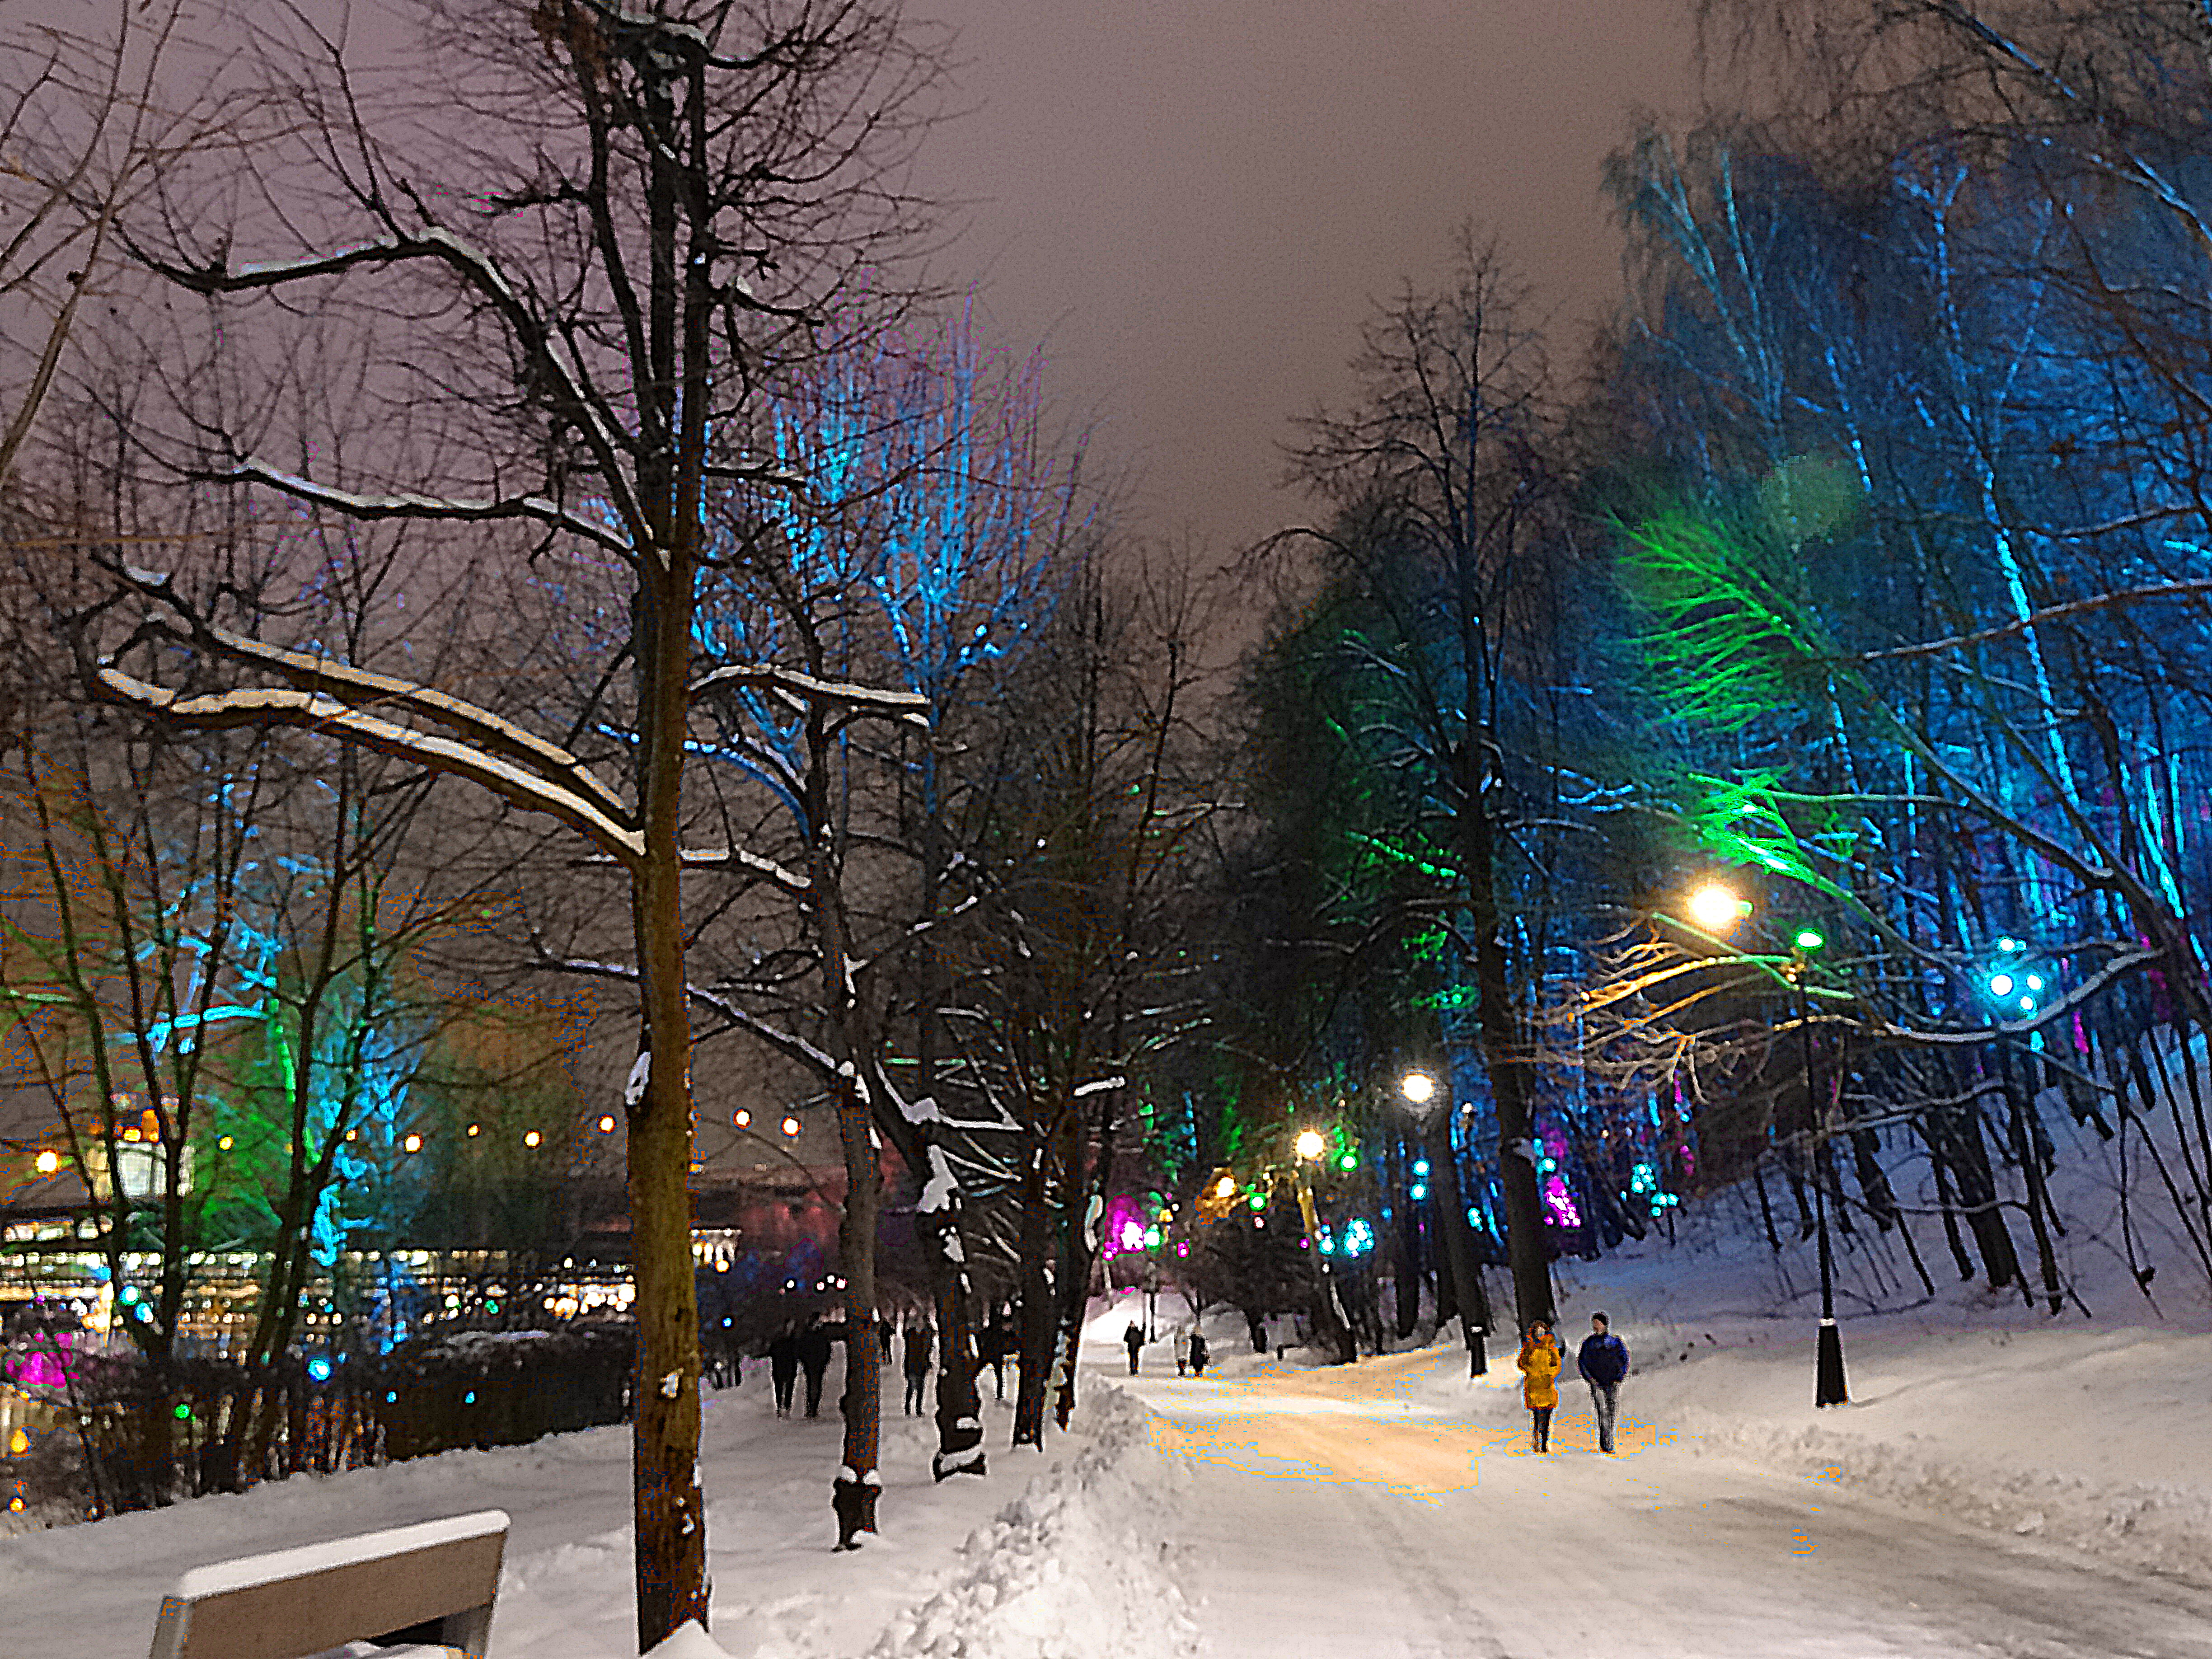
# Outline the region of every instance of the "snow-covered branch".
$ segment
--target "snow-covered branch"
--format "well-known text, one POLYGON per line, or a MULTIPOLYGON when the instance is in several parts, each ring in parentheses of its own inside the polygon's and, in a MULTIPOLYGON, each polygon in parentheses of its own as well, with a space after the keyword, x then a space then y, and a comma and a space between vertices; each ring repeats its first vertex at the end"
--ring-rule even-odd
POLYGON ((185 697, 103 664, 93 676, 95 696, 180 727, 197 730, 287 726, 322 732, 418 764, 431 772, 469 779, 523 810, 545 813, 582 834, 626 867, 634 867, 642 856, 641 836, 609 816, 580 793, 470 745, 386 721, 315 691, 266 688, 244 689, 211 696, 185 697))

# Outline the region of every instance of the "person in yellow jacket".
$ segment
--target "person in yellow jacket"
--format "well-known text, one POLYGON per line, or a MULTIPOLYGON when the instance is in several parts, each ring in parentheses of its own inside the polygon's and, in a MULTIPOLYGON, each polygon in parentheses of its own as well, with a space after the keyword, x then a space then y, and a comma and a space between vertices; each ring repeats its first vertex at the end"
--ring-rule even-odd
POLYGON ((1524 1376, 1524 1402, 1531 1413, 1533 1450, 1537 1453, 1548 1452, 1548 1436, 1553 1413, 1558 1403, 1557 1379, 1562 1368, 1563 1352, 1547 1322, 1540 1319, 1531 1322, 1522 1341, 1517 1363, 1524 1376))

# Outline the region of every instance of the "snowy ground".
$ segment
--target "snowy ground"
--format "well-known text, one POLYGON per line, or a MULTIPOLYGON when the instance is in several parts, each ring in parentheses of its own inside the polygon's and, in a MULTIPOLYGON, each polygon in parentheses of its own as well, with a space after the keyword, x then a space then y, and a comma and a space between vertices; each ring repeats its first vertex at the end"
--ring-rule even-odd
MULTIPOLYGON (((1093 1319, 1080 1431, 1023 1455, 1003 1452, 1004 1410, 992 1412, 993 1475, 931 1486, 923 1422, 896 1419, 886 1432, 885 1537, 855 1555, 833 1556, 826 1494, 837 1425, 773 1419, 757 1382, 709 1400, 707 1458, 716 1649, 741 1659, 958 1655, 980 1659, 1328 1654, 1335 1659, 1458 1656, 1737 1659, 1737 1656, 2212 1656, 2212 1337, 2071 1325, 1947 1330, 1943 1309, 1850 1325, 1854 1406, 1812 1411, 1810 1326, 1754 1312, 1708 1319, 1712 1333, 1652 1321, 1636 1301, 1674 1294, 1663 1258, 1561 1273, 1573 1320, 1605 1297, 1639 1362, 1626 1391, 1619 1458, 1594 1453, 1583 1391, 1566 1383, 1551 1456, 1530 1455, 1510 1359, 1472 1382, 1455 1346, 1322 1370, 1250 1354, 1235 1320, 1218 1325, 1218 1375, 1177 1379, 1161 1343, 1133 1382, 1116 1344, 1126 1304, 1093 1319)), ((190 1565, 495 1504, 515 1516, 493 1659, 613 1659, 629 1651, 627 1437, 617 1429, 264 1489, 162 1512, 0 1540, 0 1656, 69 1659, 139 1651, 162 1591, 190 1565)))
MULTIPOLYGON (((1087 1400, 1078 1432, 1050 1435, 1045 1454, 1003 1450, 1010 1417, 987 1398, 992 1473, 932 1485, 927 1419, 893 1418, 884 1426, 883 1535, 855 1553, 836 1555, 828 1493, 841 1447, 833 1369, 820 1419, 774 1418, 763 1371, 741 1388, 708 1397, 702 1468, 708 1496, 714 1647, 684 1651, 759 1659, 965 1652, 977 1659, 1031 1659, 1091 1650, 1069 1631, 1113 1628, 1133 1632, 1158 1653, 1176 1652, 1186 1629, 1159 1560, 1156 1508, 1173 1485, 1140 1407, 1110 1394, 1087 1400)), ((623 1659, 635 1651, 630 1580, 629 1433, 615 1427, 550 1438, 527 1447, 453 1454, 325 1479, 302 1479, 102 1522, 0 1538, 0 1659, 108 1659, 146 1650, 161 1596, 185 1569, 215 1560, 495 1506, 514 1520, 491 1645, 493 1659, 623 1659)))
MULTIPOLYGON (((2057 1318, 1960 1281, 1929 1218, 1915 1229, 1937 1289, 1925 1292, 1896 1243, 1863 1228, 1844 1245, 1839 1303, 1853 1400, 1840 1410, 1814 1410, 1811 1247, 1792 1236, 1778 1258, 1745 1202, 1681 1218, 1679 1236, 1556 1273, 1570 1344, 1603 1307, 1633 1351, 1617 1459, 1591 1450, 1587 1394, 1569 1376, 1549 1457, 1528 1453, 1510 1340, 1500 1339, 1489 1376, 1472 1381, 1456 1342, 1330 1370, 1251 1353, 1237 1316, 1207 1321, 1216 1364, 1206 1379, 1177 1378, 1164 1340, 1131 1381, 1119 1344, 1134 1297, 1094 1310, 1079 1429, 1035 1454, 1006 1452, 1005 1409, 990 1410, 991 1476, 931 1486, 925 1421, 894 1419, 885 1431, 884 1537, 855 1555, 833 1556, 827 1486, 839 1452, 836 1421, 776 1421, 758 1378, 708 1403, 706 1452, 715 1647, 737 1659, 1090 1659, 1196 1656, 1648 1659, 1947 1659, 1949 1655, 2212 1656, 2212 1302, 2171 1221, 2136 1204, 2135 1257, 2160 1264, 2155 1306, 2137 1291, 2117 1230, 2112 1166, 2081 1141, 2062 1161, 2063 1263, 2082 1302, 2057 1318)), ((631 1652, 627 1431, 617 1428, 313 1481, 0 1541, 0 1659, 91 1659, 142 1650, 161 1595, 186 1567, 216 1559, 497 1504, 515 1517, 493 1659, 612 1659, 631 1652)))
POLYGON ((1616 1459, 1595 1454, 1586 1401, 1567 1389, 1549 1456, 1530 1454, 1516 1392, 1500 1377, 1469 1385, 1462 1356, 1427 1352, 1367 1362, 1352 1370, 1263 1373, 1221 1382, 1141 1377, 1130 1386, 1162 1413, 1164 1438, 1191 1470, 1176 1545, 1204 1654, 1230 1656, 1307 1653, 1389 1659, 1577 1654, 1656 1659, 1778 1659, 1782 1656, 2173 1656, 2212 1653, 2212 1587, 2099 1564, 2040 1543, 1994 1534, 1698 1449, 1654 1422, 1655 1388, 1631 1393, 1616 1459))

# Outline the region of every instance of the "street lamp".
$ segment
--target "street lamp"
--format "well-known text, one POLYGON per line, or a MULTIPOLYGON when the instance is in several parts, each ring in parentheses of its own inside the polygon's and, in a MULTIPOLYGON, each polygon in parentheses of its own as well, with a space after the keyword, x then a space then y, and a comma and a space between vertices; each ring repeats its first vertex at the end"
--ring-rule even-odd
MULTIPOLYGON (((1826 1212, 1826 1168, 1816 1163, 1814 1178, 1821 1288, 1821 1309, 1816 1352, 1816 1409, 1850 1402, 1839 1328, 1834 1313, 1832 1247, 1826 1212)), ((1814 1071, 1808 984, 1811 954, 1824 947, 1826 940, 1815 928, 1805 927, 1797 931, 1793 967, 1800 1018, 1801 1048, 1809 1116, 1813 1121, 1816 1153, 1825 1150, 1828 1126, 1826 1108, 1820 1095, 1814 1071)))
MULTIPOLYGON (((2002 1028, 2008 1016, 2032 1017, 2037 1012, 2047 981, 2027 954, 2029 947, 2024 941, 2005 935, 1997 941, 1998 951, 2009 960, 1990 969, 1984 981, 1999 1027, 1993 1038, 2007 1103, 2010 1139, 2029 1200, 2026 1206, 2052 1316, 2061 1313, 2063 1304, 2047 1218, 2050 1205, 2043 1167, 2027 1119, 2036 1087, 2033 1066, 2024 1085, 2015 1076, 2012 1049, 2002 1028)), ((2025 1301, 2033 1308, 2035 1297, 2023 1267, 2018 1277, 2025 1301)))
MULTIPOLYGON (((1801 1057, 1815 1164, 1814 1176, 1821 1302, 1816 1352, 1815 1407, 1847 1404, 1849 1396, 1839 1328, 1835 1316, 1832 1243, 1827 1218, 1826 1171, 1818 1160, 1828 1135, 1827 1115, 1820 1094, 1811 1036, 1809 975, 1811 958, 1826 946, 1826 938, 1817 927, 1804 925, 1795 929, 1791 938, 1792 955, 1785 978, 1795 992, 1801 1038, 1801 1057)), ((1753 914, 1753 905, 1722 881, 1708 881, 1690 894, 1686 908, 1690 921, 1711 939, 1721 939, 1753 914)))
POLYGON ((1712 881, 1698 887, 1690 896, 1687 908, 1690 920, 1708 934, 1725 936, 1752 913, 1751 903, 1723 882, 1712 881))
MULTIPOLYGON (((1399 1090, 1408 1103, 1429 1155, 1416 1166, 1416 1175, 1425 1175, 1436 1188, 1436 1212, 1443 1230, 1447 1267, 1459 1302, 1463 1333, 1469 1352, 1471 1377, 1487 1372, 1486 1335, 1492 1317, 1487 1295, 1475 1257, 1472 1231, 1459 1180, 1458 1167, 1450 1144, 1447 1114, 1437 1109, 1435 1079, 1416 1069, 1404 1076, 1399 1090)), ((1416 1185, 1412 1195, 1417 1199, 1426 1196, 1426 1187, 1416 1185)))

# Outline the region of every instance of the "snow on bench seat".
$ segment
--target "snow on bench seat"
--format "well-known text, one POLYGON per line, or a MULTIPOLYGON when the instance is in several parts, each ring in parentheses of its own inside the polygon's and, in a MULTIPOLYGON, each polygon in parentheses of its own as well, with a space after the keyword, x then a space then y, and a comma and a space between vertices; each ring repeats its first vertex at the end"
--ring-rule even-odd
POLYGON ((161 1604, 150 1659, 307 1659, 390 1633, 434 1625, 438 1641, 472 1659, 483 1659, 510 1518, 503 1510, 486 1510, 210 1565, 186 1571, 161 1604))

